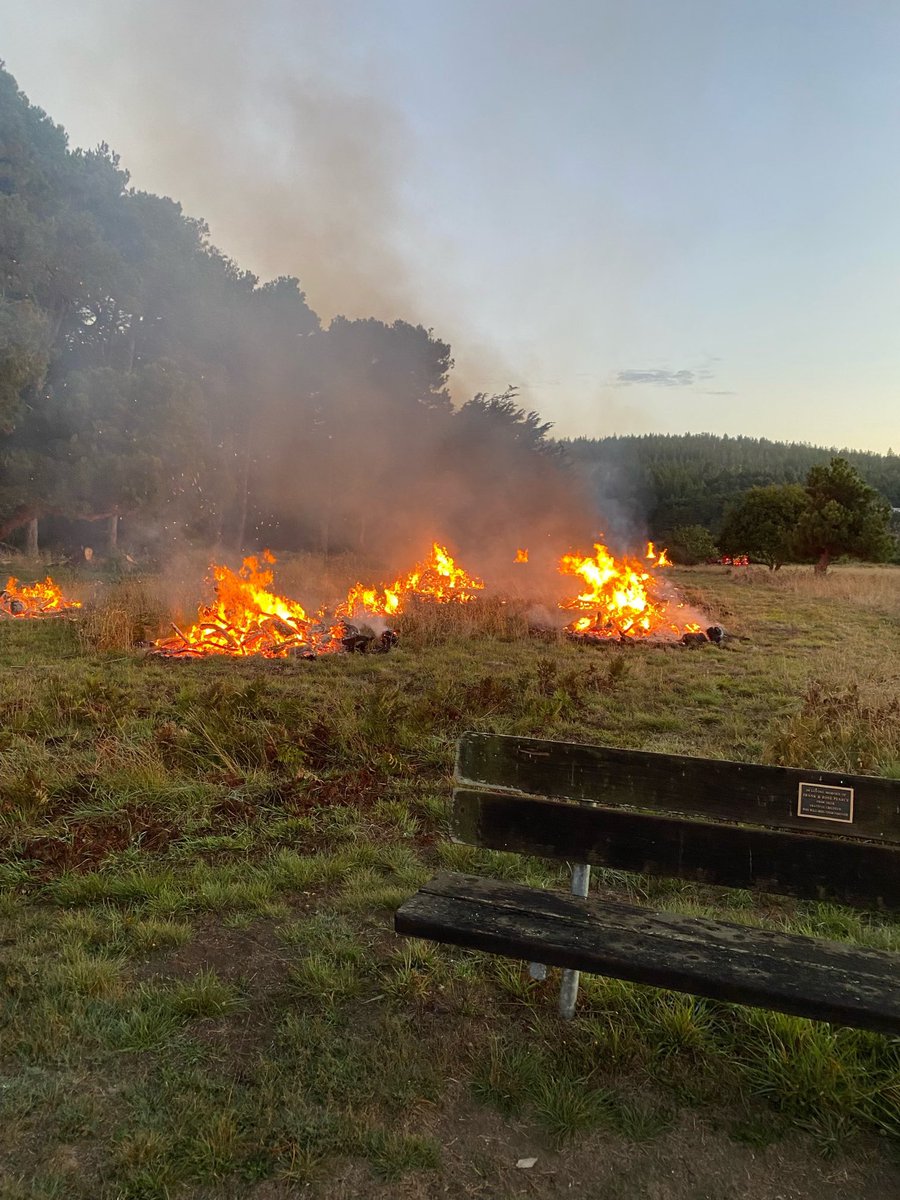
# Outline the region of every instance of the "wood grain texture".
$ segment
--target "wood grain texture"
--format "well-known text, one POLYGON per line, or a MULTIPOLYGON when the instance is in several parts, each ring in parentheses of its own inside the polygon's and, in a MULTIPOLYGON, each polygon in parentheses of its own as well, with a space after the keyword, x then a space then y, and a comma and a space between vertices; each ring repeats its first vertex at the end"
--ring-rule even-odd
POLYGON ((721 1000, 757 1006, 888 1034, 900 1034, 900 956, 841 944, 678 914, 661 913, 631 905, 585 900, 469 875, 442 873, 430 881, 395 913, 396 932, 463 946, 509 957, 623 979, 721 1000))
POLYGON ((754 889, 810 899, 836 901, 859 907, 900 910, 900 847, 880 843, 796 833, 582 804, 574 804, 519 795, 457 788, 454 794, 453 832, 457 840, 486 848, 717 885, 754 889))
POLYGON ((672 813, 802 832, 900 844, 900 780, 724 761, 470 732, 459 741, 455 781, 462 786, 489 790, 504 789, 529 795, 672 813), (800 781, 854 788, 854 819, 852 824, 817 820, 796 815, 800 781))

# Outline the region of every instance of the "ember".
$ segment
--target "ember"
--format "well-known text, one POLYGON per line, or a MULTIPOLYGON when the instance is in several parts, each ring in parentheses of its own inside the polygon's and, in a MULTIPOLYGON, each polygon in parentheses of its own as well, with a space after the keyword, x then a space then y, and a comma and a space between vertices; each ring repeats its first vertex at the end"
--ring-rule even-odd
POLYGON ((30 585, 22 585, 13 577, 9 578, 5 588, 0 594, 0 611, 5 615, 22 618, 30 618, 54 615, 70 610, 82 607, 81 602, 65 598, 59 586, 48 576, 43 582, 30 585))
POLYGON ((582 612, 566 629, 570 635, 595 640, 618 639, 669 639, 700 630, 698 623, 673 620, 682 605, 665 594, 660 582, 652 573, 652 568, 671 566, 665 550, 657 552, 651 541, 647 547, 644 563, 627 558, 617 561, 605 545, 595 543, 594 556, 564 555, 559 564, 560 573, 577 576, 582 581, 582 591, 574 598, 560 602, 561 609, 582 612))

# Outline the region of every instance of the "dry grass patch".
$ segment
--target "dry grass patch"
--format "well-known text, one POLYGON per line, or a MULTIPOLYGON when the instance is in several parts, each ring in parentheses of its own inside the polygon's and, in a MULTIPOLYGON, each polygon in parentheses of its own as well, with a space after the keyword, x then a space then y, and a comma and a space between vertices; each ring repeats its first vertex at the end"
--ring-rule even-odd
POLYGON ((795 598, 800 601, 822 601, 848 608, 900 617, 900 567, 892 566, 836 565, 825 574, 817 573, 808 567, 786 567, 777 572, 769 572, 754 568, 735 570, 734 578, 736 582, 767 587, 795 598))
POLYGON ((179 616, 177 599, 160 579, 135 579, 95 585, 91 598, 78 615, 77 624, 80 641, 86 652, 129 651, 139 644, 154 640, 171 629, 171 621, 179 616))

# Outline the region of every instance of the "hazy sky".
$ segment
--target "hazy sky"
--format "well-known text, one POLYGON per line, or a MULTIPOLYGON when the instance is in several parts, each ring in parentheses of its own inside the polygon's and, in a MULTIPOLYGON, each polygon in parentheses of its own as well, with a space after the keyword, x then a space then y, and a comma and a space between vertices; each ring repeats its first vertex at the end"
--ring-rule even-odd
POLYGON ((0 0, 0 53, 26 93, 68 129, 73 145, 111 143, 141 188, 171 195, 209 223, 216 244, 262 276, 297 274, 317 312, 421 321, 453 344, 456 396, 520 384, 523 402, 554 421, 560 434, 709 430, 884 450, 900 443, 900 5, 893 0, 173 0, 0 0))

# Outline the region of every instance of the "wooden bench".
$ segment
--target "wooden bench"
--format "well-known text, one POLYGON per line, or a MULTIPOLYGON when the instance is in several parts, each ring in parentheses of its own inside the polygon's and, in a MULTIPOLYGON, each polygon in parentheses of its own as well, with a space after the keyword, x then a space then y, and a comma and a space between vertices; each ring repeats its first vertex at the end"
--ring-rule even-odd
POLYGON ((540 978, 541 964, 564 968, 560 1010, 567 1019, 574 1013, 579 970, 892 1034, 900 1033, 900 955, 623 903, 586 899, 591 864, 626 871, 891 911, 900 910, 900 781, 502 736, 467 733, 459 744, 453 804, 453 840, 482 847, 574 863, 571 896, 497 880, 447 872, 437 875, 395 913, 396 932, 533 962, 532 974, 540 978))

